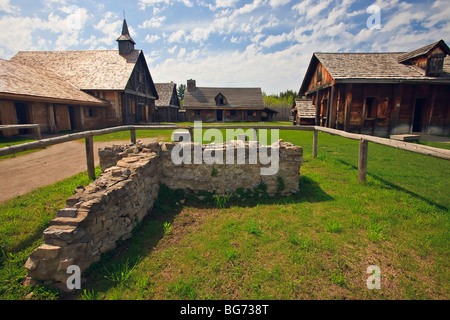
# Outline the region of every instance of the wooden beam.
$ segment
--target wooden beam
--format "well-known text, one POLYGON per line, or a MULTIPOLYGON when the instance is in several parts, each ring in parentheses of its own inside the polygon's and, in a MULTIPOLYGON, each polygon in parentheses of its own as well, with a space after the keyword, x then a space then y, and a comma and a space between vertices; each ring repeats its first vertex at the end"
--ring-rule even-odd
POLYGON ((394 93, 394 97, 392 110, 390 118, 389 129, 389 135, 393 134, 396 127, 398 123, 399 116, 402 98, 403 85, 399 84, 400 85, 395 86, 394 93))
POLYGON ((346 91, 345 92, 345 100, 344 127, 344 131, 349 131, 350 127, 351 110, 352 98, 352 84, 347 84, 345 87, 346 91))
POLYGON ((359 143, 359 149, 358 170, 358 178, 359 182, 366 183, 367 168, 368 148, 368 141, 363 139, 361 139, 359 143))
POLYGON ((367 135, 357 134, 345 132, 344 131, 316 126, 314 126, 314 129, 322 132, 326 132, 333 135, 337 135, 342 137, 351 139, 355 140, 359 140, 363 139, 375 143, 403 150, 430 156, 447 160, 450 160, 450 150, 432 147, 418 144, 400 141, 367 135))
POLYGON ((313 158, 317 158, 317 154, 318 140, 318 132, 319 131, 315 130, 313 132, 313 158))
POLYGON ((131 130, 130 128, 130 132, 131 142, 132 144, 136 144, 136 131, 133 127, 131 130))
POLYGON ((86 136, 85 140, 86 160, 87 164, 88 177, 91 179, 95 179, 95 172, 94 153, 93 140, 93 136, 86 136))
POLYGON ((429 126, 427 128, 427 132, 429 135, 431 131, 430 131, 432 120, 433 113, 435 106, 436 95, 437 87, 435 86, 433 86, 432 93, 432 95, 430 103, 430 112, 428 121, 427 125, 429 126))
POLYGON ((336 126, 336 121, 337 105, 335 108, 334 106, 336 99, 335 97, 336 93, 335 86, 334 84, 331 88, 331 93, 329 102, 330 108, 330 114, 328 115, 329 119, 329 123, 328 127, 333 128, 337 127, 336 126))

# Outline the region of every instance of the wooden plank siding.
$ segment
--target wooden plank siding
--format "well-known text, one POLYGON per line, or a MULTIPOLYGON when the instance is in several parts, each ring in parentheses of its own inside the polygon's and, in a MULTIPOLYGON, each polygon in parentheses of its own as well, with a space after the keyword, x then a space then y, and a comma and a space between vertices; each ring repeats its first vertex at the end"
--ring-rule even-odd
POLYGON ((414 118, 421 107, 420 126, 420 131, 432 134, 449 134, 450 120, 450 93, 449 86, 424 84, 412 85, 401 84, 397 85, 383 84, 350 84, 337 84, 311 93, 306 97, 311 98, 316 108, 316 123, 320 126, 339 129, 349 132, 380 136, 387 136, 393 134, 413 133, 414 118), (367 105, 372 98, 372 106, 367 105), (422 105, 418 105, 422 99, 422 105))
POLYGON ((299 91, 299 95, 311 99, 316 109, 316 124, 324 127, 333 128, 349 132, 380 136, 388 136, 392 134, 408 134, 415 132, 446 135, 450 134, 450 57, 450 48, 441 40, 409 52, 363 53, 314 53, 312 57, 299 91))

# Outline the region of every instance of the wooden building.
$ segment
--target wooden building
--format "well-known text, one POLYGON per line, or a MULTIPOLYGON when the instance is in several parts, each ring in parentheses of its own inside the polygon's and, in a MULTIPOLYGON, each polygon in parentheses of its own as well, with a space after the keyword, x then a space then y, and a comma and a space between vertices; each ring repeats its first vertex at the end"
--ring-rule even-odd
POLYGON ((312 104, 312 99, 301 98, 299 99, 295 99, 293 110, 294 119, 293 119, 296 123, 298 125, 314 125, 315 123, 316 113, 316 109, 313 103, 312 104))
MULTIPOLYGON (((0 59, 0 125, 17 124, 41 124, 41 132, 54 132, 60 130, 69 130, 74 127, 85 125, 89 127, 103 124, 105 116, 105 110, 110 106, 107 101, 79 90, 52 71, 47 69, 32 67, 14 62, 0 59)), ((0 131, 0 135, 7 136, 22 133, 28 133, 31 129, 9 129, 0 131)))
POLYGON ((155 83, 159 98, 156 102, 155 121, 160 122, 175 122, 179 121, 178 117, 178 113, 180 108, 180 102, 178 97, 176 84, 172 82, 168 83, 155 83))
POLYGON ((185 92, 183 107, 186 111, 186 121, 221 122, 242 122, 265 121, 271 121, 276 111, 265 107, 261 88, 228 88, 206 87, 196 87, 196 81, 191 79, 187 81, 187 86, 185 92))
POLYGON ((158 95, 142 50, 134 50, 135 43, 129 34, 127 24, 124 19, 121 37, 117 39, 119 50, 59 51, 20 51, 9 61, 2 61, 1 68, 7 68, 9 72, 2 72, 2 81, 0 85, 0 124, 35 123, 40 124, 43 132, 53 132, 63 130, 81 130, 128 124, 136 124, 154 121, 155 105, 158 95), (33 90, 27 88, 27 82, 33 82, 33 90), (66 92, 57 88, 72 88, 66 92), (59 85, 49 85, 55 82, 59 85))
POLYGON ((405 134, 416 132, 446 135, 450 134, 450 58, 444 58, 450 54, 450 50, 445 41, 441 40, 409 52, 379 53, 314 53, 299 91, 299 95, 312 99, 316 113, 316 125, 339 129, 351 132, 381 136, 388 136, 392 134, 405 134))

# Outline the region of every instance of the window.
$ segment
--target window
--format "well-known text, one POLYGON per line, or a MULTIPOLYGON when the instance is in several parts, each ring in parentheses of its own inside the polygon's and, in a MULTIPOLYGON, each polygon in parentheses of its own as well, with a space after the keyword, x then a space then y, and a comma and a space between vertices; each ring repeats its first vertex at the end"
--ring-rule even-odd
POLYGON ((438 55, 436 54, 427 59, 426 72, 426 76, 438 76, 443 71, 444 57, 443 55, 438 55))
POLYGON ((230 110, 230 116, 236 116, 236 110, 230 110))
POLYGON ((317 82, 321 82, 322 80, 322 70, 320 64, 317 68, 316 75, 317 82))
POLYGON ((223 94, 219 93, 215 98, 216 104, 217 106, 221 105, 225 105, 227 104, 227 100, 224 96, 223 94))
POLYGON ((253 111, 252 110, 248 110, 247 112, 247 116, 253 116, 253 111))
POLYGON ((201 114, 200 110, 194 110, 194 115, 196 116, 200 116, 201 114))
POLYGON ((97 117, 98 113, 98 110, 95 108, 88 108, 87 113, 87 117, 92 118, 97 117))

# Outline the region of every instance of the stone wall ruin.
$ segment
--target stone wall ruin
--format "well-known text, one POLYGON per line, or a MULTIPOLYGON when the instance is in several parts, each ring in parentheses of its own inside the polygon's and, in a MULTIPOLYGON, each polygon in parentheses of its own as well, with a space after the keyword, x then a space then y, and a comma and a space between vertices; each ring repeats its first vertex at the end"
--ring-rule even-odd
MULTIPOLYGON (((259 160, 254 164, 249 163, 251 148, 249 142, 241 143, 233 142, 213 146, 215 151, 234 150, 234 164, 226 164, 226 152, 223 153, 223 164, 217 163, 210 164, 203 162, 198 164, 190 163, 175 164, 171 157, 172 151, 179 143, 154 143, 107 147, 98 151, 102 173, 97 179, 87 186, 77 188, 73 196, 67 199, 65 207, 57 212, 56 218, 50 221, 49 226, 43 233, 45 243, 32 252, 25 265, 29 277, 42 280, 52 280, 64 286, 70 274, 66 273, 69 266, 77 265, 83 273, 93 262, 98 261, 103 253, 115 249, 118 240, 125 240, 131 237, 133 228, 149 214, 158 195, 160 182, 172 189, 182 189, 188 192, 208 191, 220 195, 232 193, 239 189, 252 189, 264 182, 268 195, 282 194, 287 195, 299 192, 299 172, 302 161, 302 148, 286 142, 279 142, 267 148, 272 152, 271 148, 277 148, 279 159, 279 167, 276 175, 261 175, 261 168, 266 167, 259 160), (239 147, 244 149, 246 153, 238 153, 239 147), (243 155, 238 165, 237 159, 243 155), (284 183, 280 191, 280 181, 284 183)), ((211 145, 197 145, 193 143, 181 143, 186 150, 190 150, 193 160, 195 147, 203 153, 210 151, 211 145)), ((268 150, 258 147, 258 158, 260 152, 268 150)))

